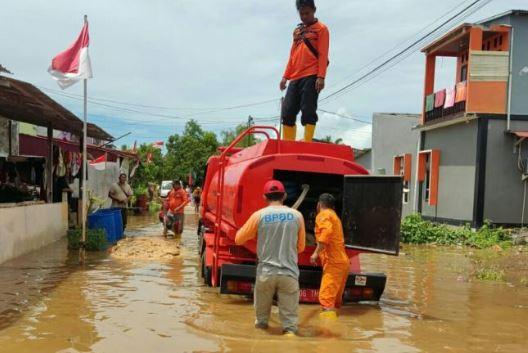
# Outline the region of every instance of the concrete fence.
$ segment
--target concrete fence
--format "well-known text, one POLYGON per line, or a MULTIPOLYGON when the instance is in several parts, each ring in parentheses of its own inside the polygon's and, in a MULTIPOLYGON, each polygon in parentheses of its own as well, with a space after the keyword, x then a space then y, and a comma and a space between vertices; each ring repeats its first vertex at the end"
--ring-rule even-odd
POLYGON ((31 205, 5 208, 0 208, 0 263, 19 256, 31 251, 38 249, 55 241, 66 235, 68 228, 68 206, 66 202, 61 203, 31 205))

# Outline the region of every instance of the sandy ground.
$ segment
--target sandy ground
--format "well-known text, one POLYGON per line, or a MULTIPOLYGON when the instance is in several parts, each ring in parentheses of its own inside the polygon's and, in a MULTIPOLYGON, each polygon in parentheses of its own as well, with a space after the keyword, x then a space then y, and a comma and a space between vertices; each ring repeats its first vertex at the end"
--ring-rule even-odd
POLYGON ((162 237, 133 237, 120 240, 111 250, 112 257, 120 259, 157 260, 170 260, 179 255, 180 251, 178 241, 174 239, 165 239, 162 237))

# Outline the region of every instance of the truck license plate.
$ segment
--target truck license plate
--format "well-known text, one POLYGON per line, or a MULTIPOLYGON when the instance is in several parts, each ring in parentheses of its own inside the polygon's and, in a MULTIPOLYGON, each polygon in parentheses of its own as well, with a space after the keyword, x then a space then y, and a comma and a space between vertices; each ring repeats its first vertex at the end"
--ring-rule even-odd
POLYGON ((366 286, 367 281, 367 277, 366 276, 356 275, 355 278, 355 285, 358 286, 366 286))
POLYGON ((301 302, 310 303, 314 303, 318 302, 319 293, 319 289, 301 289, 300 292, 300 300, 301 302))

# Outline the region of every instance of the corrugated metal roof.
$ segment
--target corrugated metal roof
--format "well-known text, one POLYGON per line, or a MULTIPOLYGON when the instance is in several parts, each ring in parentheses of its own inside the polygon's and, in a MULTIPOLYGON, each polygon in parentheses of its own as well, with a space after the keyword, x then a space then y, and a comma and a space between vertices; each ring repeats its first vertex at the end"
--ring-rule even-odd
MULTIPOLYGON (((79 118, 34 86, 29 83, 2 76, 0 76, 0 116, 11 120, 24 122, 45 127, 52 126, 54 129, 72 133, 79 136, 82 134, 83 123, 79 118)), ((98 139, 107 140, 112 139, 112 136, 92 123, 88 130, 88 136, 98 139)))
POLYGON ((519 15, 523 16, 524 15, 528 15, 528 10, 513 9, 508 11, 507 11, 493 16, 482 20, 476 23, 479 24, 484 24, 491 21, 504 17, 514 15, 519 15))

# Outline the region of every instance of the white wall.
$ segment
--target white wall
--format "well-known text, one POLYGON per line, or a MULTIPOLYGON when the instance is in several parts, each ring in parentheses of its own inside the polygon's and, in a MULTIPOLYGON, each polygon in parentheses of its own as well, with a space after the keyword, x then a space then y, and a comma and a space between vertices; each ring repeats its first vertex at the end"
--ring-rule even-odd
POLYGON ((16 257, 49 244, 65 236, 68 229, 68 215, 67 203, 44 204, 4 208, 0 208, 0 263, 16 257))
POLYGON ((110 207, 111 203, 111 199, 108 197, 108 193, 112 184, 117 182, 119 177, 120 172, 120 168, 118 163, 114 162, 107 162, 104 170, 98 170, 92 166, 89 166, 88 171, 88 175, 87 190, 93 192, 96 197, 107 201, 104 207, 110 207))

